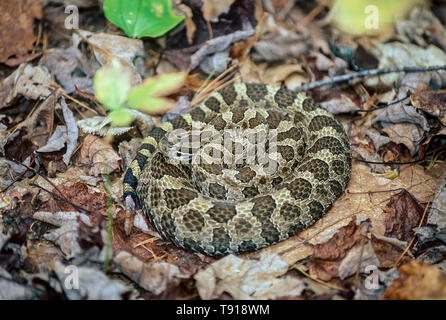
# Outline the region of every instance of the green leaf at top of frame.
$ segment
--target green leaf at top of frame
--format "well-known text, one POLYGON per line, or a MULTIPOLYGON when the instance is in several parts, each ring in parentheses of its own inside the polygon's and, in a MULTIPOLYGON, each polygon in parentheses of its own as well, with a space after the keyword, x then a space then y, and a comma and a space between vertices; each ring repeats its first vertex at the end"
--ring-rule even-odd
POLYGON ((171 0, 106 0, 103 7, 106 18, 123 30, 128 36, 133 38, 150 37, 157 37, 161 36, 173 28, 182 21, 184 20, 184 16, 176 16, 172 11, 171 4, 171 0))

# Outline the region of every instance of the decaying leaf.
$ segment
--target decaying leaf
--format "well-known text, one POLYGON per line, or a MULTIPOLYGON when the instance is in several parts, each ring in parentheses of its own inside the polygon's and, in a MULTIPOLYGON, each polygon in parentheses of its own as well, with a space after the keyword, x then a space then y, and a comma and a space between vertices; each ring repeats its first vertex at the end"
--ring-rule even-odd
POLYGON ((47 98, 52 92, 50 88, 53 84, 52 78, 48 71, 43 67, 38 66, 34 67, 28 64, 23 64, 13 72, 10 76, 5 79, 0 87, 0 108, 7 106, 19 95, 22 95, 30 99, 34 100, 47 98))
POLYGON ((432 11, 423 6, 417 6, 412 9, 407 19, 397 20, 395 24, 396 30, 400 36, 404 37, 407 42, 411 42, 423 47, 427 46, 431 41, 444 50, 445 48, 446 30, 442 24, 432 11))
POLYGON ((411 94, 410 98, 413 106, 433 116, 438 118, 442 123, 442 124, 446 126, 446 90, 440 90, 436 91, 432 90, 426 85, 420 85, 415 92, 411 94))
MULTIPOLYGON (((361 252, 370 243, 364 233, 370 221, 364 221, 357 223, 357 219, 353 219, 348 226, 343 227, 327 241, 321 244, 316 245, 314 251, 310 264, 310 274, 326 281, 336 276, 340 276, 341 264, 348 264, 350 268, 342 267, 343 272, 341 276, 346 277, 348 273, 361 272, 365 266, 369 265, 370 261, 365 265, 358 265, 361 252), (354 260, 357 265, 352 265, 348 260, 354 260)), ((372 259, 372 261, 376 261, 376 255, 374 258, 371 250, 367 250, 371 247, 367 247, 365 251, 372 259)))
POLYGON ((202 8, 203 16, 207 21, 211 22, 217 22, 217 19, 223 12, 228 11, 229 8, 235 0, 203 0, 203 4, 202 8))
POLYGON ((406 146, 410 152, 411 156, 415 156, 419 149, 423 136, 423 130, 415 124, 409 123, 399 123, 395 124, 387 125, 381 130, 387 134, 391 141, 397 144, 402 144, 406 146))
POLYGON ((10 273, 9 273, 0 266, 0 300, 12 300, 29 299, 36 298, 36 292, 34 292, 25 286, 21 284, 14 280, 10 273))
POLYGON ((305 52, 307 48, 305 41, 306 37, 298 34, 283 27, 276 23, 273 16, 268 15, 263 20, 263 25, 258 27, 261 31, 261 35, 254 45, 255 51, 252 56, 254 61, 281 61, 299 56, 305 52))
POLYGON ((95 34, 84 30, 79 30, 77 36, 74 36, 73 46, 77 47, 79 42, 83 40, 87 41, 90 45, 99 63, 104 66, 112 63, 112 61, 117 59, 131 75, 132 85, 140 83, 142 79, 140 74, 136 69, 133 62, 135 58, 144 55, 144 50, 142 41, 140 40, 114 35, 102 33, 95 34))
MULTIPOLYGON (((112 136, 118 136, 127 132, 133 128, 131 127, 112 127, 108 125, 112 122, 110 117, 96 116, 94 117, 77 121, 77 124, 82 131, 89 134, 95 134, 101 136, 111 135, 112 136)), ((133 110, 129 110, 132 111, 137 112, 139 111, 133 110)))
POLYGON ((77 47, 73 45, 67 49, 53 48, 45 51, 41 61, 42 64, 46 66, 65 90, 67 94, 74 92, 76 89, 93 94, 94 92, 92 86, 92 75, 93 71, 87 64, 86 66, 85 58, 77 47))
POLYGON ((2 9, 0 12, 0 63, 5 63, 10 66, 16 66, 39 55, 32 51, 36 40, 36 36, 34 30, 34 19, 42 19, 43 14, 41 5, 35 0, 18 0, 14 1, 6 0, 0 0, 0 6, 2 9))
POLYGON ((347 94, 343 93, 339 93, 339 95, 331 97, 325 101, 321 102, 320 105, 325 109, 334 114, 345 113, 351 112, 351 111, 360 109, 359 108, 359 107, 352 97, 347 94))
POLYGON ((438 188, 433 201, 428 215, 427 222, 430 226, 431 225, 435 226, 437 230, 446 230, 446 175, 438 188))
POLYGON ((197 67, 205 58, 213 54, 224 51, 228 49, 231 43, 243 40, 253 35, 254 31, 250 25, 247 25, 245 30, 237 31, 231 34, 219 37, 209 40, 203 45, 202 45, 198 51, 191 56, 190 61, 190 68, 193 69, 197 67))
POLYGON ((226 292, 236 299, 272 299, 285 296, 296 296, 300 295, 305 286, 304 282, 297 278, 290 276, 280 277, 287 272, 289 265, 274 254, 265 254, 260 257, 260 260, 245 260, 232 255, 227 256, 212 264, 204 270, 199 272, 194 276, 200 297, 205 300, 219 298, 223 292, 226 292))
POLYGON ((421 299, 436 300, 446 300, 446 277, 438 268, 416 260, 412 261, 399 267, 400 278, 394 280, 392 284, 387 288, 381 299, 392 300, 417 300, 421 299))
POLYGON ((79 131, 77 127, 73 113, 68 107, 63 97, 61 101, 62 110, 63 114, 66 125, 67 131, 67 147, 66 152, 63 157, 63 161, 67 166, 69 164, 71 157, 74 151, 77 146, 77 143, 79 131))
MULTIPOLYGON (((380 58, 379 68, 399 67, 410 66, 421 66, 446 65, 446 53, 434 45, 430 45, 424 48, 409 43, 393 42, 388 43, 379 43, 372 51, 373 55, 380 58)), ((379 85, 385 85, 390 87, 395 83, 399 83, 405 75, 402 73, 390 73, 377 77, 370 77, 365 80, 365 83, 370 87, 376 87, 379 85)), ((441 71, 438 73, 441 74, 444 80, 445 73, 441 71)), ((432 73, 426 75, 432 77, 432 73)), ((419 77, 418 73, 415 77, 419 77)))
POLYGON ((96 176, 107 174, 120 170, 120 166, 122 159, 118 155, 111 145, 105 142, 101 139, 92 135, 88 135, 84 140, 80 153, 81 157, 81 163, 87 166, 91 175, 96 176))
POLYGON ((410 241, 413 236, 413 232, 412 229, 418 226, 424 211, 420 204, 417 201, 410 193, 403 189, 399 194, 393 195, 384 210, 387 214, 386 221, 386 236, 390 236, 405 241, 410 241))
POLYGON ((91 267, 77 266, 67 266, 59 261, 57 261, 54 266, 54 270, 57 276, 63 285, 62 287, 70 300, 79 300, 83 299, 94 300, 118 300, 123 299, 125 292, 126 294, 129 290, 121 281, 111 279, 102 271, 91 267), (77 282, 73 283, 73 279, 69 277, 75 273, 77 277, 77 282))
POLYGON ((175 265, 164 262, 154 262, 150 264, 144 263, 129 253, 121 250, 114 258, 114 260, 124 274, 134 281, 143 288, 157 295, 161 294, 166 289, 168 285, 174 284, 178 284, 180 279, 184 279, 190 277, 180 272, 179 268, 175 265))
POLYGON ((68 259, 74 257, 82 252, 79 242, 78 235, 79 224, 78 217, 84 223, 90 225, 90 221, 87 215, 77 212, 58 212, 54 214, 50 212, 45 212, 42 211, 34 213, 33 218, 39 220, 58 226, 59 228, 49 233, 45 234, 45 238, 56 243, 68 259))

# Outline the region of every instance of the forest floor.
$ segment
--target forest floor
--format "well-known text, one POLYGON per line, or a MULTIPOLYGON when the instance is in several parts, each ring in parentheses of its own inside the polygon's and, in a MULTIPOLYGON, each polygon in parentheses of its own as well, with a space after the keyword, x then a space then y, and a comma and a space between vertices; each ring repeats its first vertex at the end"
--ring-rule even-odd
POLYGON ((347 12, 349 1, 332 1, 256 0, 185 0, 173 9, 176 14, 184 14, 185 20, 160 37, 131 38, 104 17, 103 1, 93 0, 0 0, 0 299, 300 299, 446 299, 446 89, 446 2, 400 4, 401 15, 387 25, 373 25, 387 20, 385 9, 379 12, 380 20, 373 16, 374 12, 347 12), (126 209, 122 199, 124 173, 147 131, 170 115, 188 109, 207 93, 236 81, 271 84, 306 93, 342 123, 351 143, 353 154, 351 179, 346 189, 327 214, 313 226, 294 237, 262 250, 238 256, 212 257, 186 251, 161 238, 140 210, 132 212, 126 209), (169 95, 172 108, 152 113, 137 112, 133 123, 121 129, 110 125, 107 108, 95 96, 94 73, 115 59, 123 61, 135 86, 145 79, 181 71, 187 75, 183 85, 169 95), (379 76, 353 77, 347 81, 336 82, 334 77, 376 69, 413 67, 422 69, 430 66, 443 66, 442 70, 387 73, 379 76), (365 16, 357 25, 349 23, 348 15, 365 16), (302 85, 327 80, 323 86, 308 89, 302 85), (66 12, 66 2, 76 6, 66 12))

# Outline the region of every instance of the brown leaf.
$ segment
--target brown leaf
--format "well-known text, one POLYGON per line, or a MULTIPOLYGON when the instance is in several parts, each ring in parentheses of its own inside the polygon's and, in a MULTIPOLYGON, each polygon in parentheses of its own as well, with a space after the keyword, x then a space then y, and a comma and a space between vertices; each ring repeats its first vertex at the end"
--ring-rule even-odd
POLYGON ((419 85, 416 90, 410 97, 412 104, 417 108, 433 116, 438 118, 442 123, 442 124, 446 126, 446 90, 437 90, 439 91, 432 90, 426 85, 419 85))
POLYGON ((40 159, 41 159, 44 166, 48 173, 49 178, 50 177, 55 177, 56 173, 59 172, 65 172, 67 169, 67 165, 64 163, 62 158, 66 150, 62 150, 60 151, 49 152, 41 153, 39 152, 40 159))
POLYGON ((5 155, 6 159, 21 162, 25 161, 27 157, 31 156, 32 154, 38 147, 29 140, 26 136, 24 130, 19 130, 16 136, 9 140, 4 147, 5 151, 5 155))
POLYGON ((223 12, 227 11, 232 4, 235 0, 202 0, 203 2, 202 10, 204 19, 209 22, 217 22, 219 17, 223 12))
MULTIPOLYGON (((379 268, 392 268, 394 264, 400 257, 403 251, 401 248, 394 245, 388 241, 385 241, 376 237, 376 236, 372 234, 371 241, 374 250, 377 257, 379 261, 379 268)), ((405 259, 406 257, 402 258, 405 259)))
POLYGON ((36 38, 34 31, 34 19, 41 19, 43 15, 41 5, 35 0, 18 0, 14 1, 6 0, 0 0, 0 6, 2 9, 0 12, 0 62, 4 63, 10 66, 16 66, 27 60, 36 56, 36 53, 32 52, 36 38))
MULTIPOLYGON (((104 193, 92 192, 87 185, 81 182, 73 183, 68 183, 57 186, 57 190, 52 190, 52 192, 67 199, 72 203, 92 213, 89 216, 91 224, 96 227, 99 225, 103 217, 107 215, 106 195, 104 193)), ((39 211, 49 211, 54 213, 55 211, 70 212, 78 209, 75 208, 69 203, 59 198, 54 197, 54 202, 51 200, 45 202, 40 206, 39 211)))
POLYGON ((381 131, 387 134, 391 141, 397 144, 402 144, 406 146, 410 152, 411 156, 415 156, 418 151, 418 149, 423 137, 423 132, 417 125, 409 123, 399 123, 395 124, 392 124, 381 131))
POLYGON ((393 195, 384 210, 387 214, 385 222, 386 224, 386 229, 385 236, 393 237, 405 241, 410 241, 413 236, 413 228, 417 227, 420 222, 424 210, 418 203, 416 199, 407 191, 403 189, 399 194, 393 195))
POLYGON ((83 145, 80 152, 81 156, 81 162, 85 165, 90 168, 90 174, 96 176, 104 174, 108 174, 120 170, 120 164, 122 160, 118 155, 111 145, 107 143, 103 140, 93 135, 88 135, 84 140, 83 145))
POLYGON ((437 268, 428 264, 414 260, 399 267, 400 278, 394 280, 392 284, 388 287, 381 298, 382 299, 395 300, 414 300, 425 299, 446 300, 446 276, 437 268))
POLYGON ((5 79, 3 81, 0 86, 0 109, 12 104, 18 96, 22 95, 29 99, 36 100, 41 98, 45 98, 49 99, 52 92, 51 86, 55 86, 51 76, 47 70, 40 66, 33 66, 29 64, 22 64, 10 75, 5 79))
POLYGON ((310 274, 319 278, 320 279, 327 281, 338 275, 339 269, 342 262, 349 252, 355 247, 360 247, 365 245, 369 241, 362 233, 362 228, 366 226, 371 220, 362 221, 358 226, 355 218, 353 218, 347 226, 340 228, 336 234, 326 242, 316 245, 314 249, 314 253, 310 262, 310 274))

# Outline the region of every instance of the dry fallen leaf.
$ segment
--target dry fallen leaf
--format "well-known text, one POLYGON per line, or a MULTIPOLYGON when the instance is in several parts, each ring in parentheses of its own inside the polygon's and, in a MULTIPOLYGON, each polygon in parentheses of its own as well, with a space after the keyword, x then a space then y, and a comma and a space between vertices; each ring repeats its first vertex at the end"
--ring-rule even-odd
POLYGON ((215 22, 219 21, 217 19, 223 12, 228 11, 230 7, 235 0, 203 0, 203 4, 202 8, 203 16, 207 22, 215 22))
POLYGON ((17 96, 22 95, 30 99, 35 100, 48 97, 51 93, 50 87, 54 84, 51 76, 45 68, 38 66, 34 67, 28 64, 23 64, 14 71, 11 75, 4 79, 0 88, 0 109, 9 105, 17 96))
POLYGON ((107 174, 120 170, 120 165, 122 160, 110 144, 107 143, 103 140, 97 137, 92 135, 88 135, 84 140, 83 145, 80 152, 81 158, 81 163, 87 166, 91 175, 96 176, 107 174))
POLYGON ((189 278, 190 275, 183 274, 176 265, 163 262, 155 262, 148 264, 145 263, 129 253, 125 251, 121 251, 113 259, 123 273, 143 288, 151 292, 157 296, 166 290, 167 286, 174 284, 178 284, 181 279, 189 278))
POLYGON ((412 229, 418 226, 424 211, 420 204, 417 201, 410 193, 404 190, 398 194, 391 196, 390 200, 384 209, 387 216, 386 219, 386 231, 385 235, 405 241, 410 241, 413 236, 413 232, 412 229))
POLYGON ((12 275, 5 270, 0 266, 0 300, 14 300, 31 299, 36 298, 32 290, 28 290, 30 289, 24 285, 19 284, 18 282, 13 279, 12 275))
POLYGON ((394 280, 392 284, 387 288, 381 299, 392 300, 417 300, 421 299, 434 300, 446 300, 446 276, 437 268, 428 264, 414 260, 399 267, 400 278, 394 280))
POLYGON ((446 126, 446 90, 440 90, 436 91, 432 90, 426 85, 420 85, 415 92, 411 94, 410 98, 413 105, 418 109, 422 110, 431 115, 438 118, 442 123, 442 124, 446 126))
POLYGON ((392 124, 382 129, 383 132, 387 134, 391 141, 397 144, 402 144, 406 146, 410 152, 411 155, 414 156, 417 154, 421 140, 422 141, 423 136, 423 132, 417 125, 409 123, 398 123, 396 124, 392 124))
MULTIPOLYGON (((369 244, 368 238, 366 237, 365 233, 370 221, 363 221, 358 223, 357 219, 353 219, 347 226, 341 228, 327 241, 321 244, 315 246, 313 255, 310 262, 310 274, 320 279, 327 281, 336 276, 340 275, 341 265, 347 263, 350 265, 347 260, 358 260, 353 257, 358 257, 361 250, 368 251, 363 248, 369 244)), ((362 271, 366 265, 371 264, 364 255, 363 263, 366 262, 365 266, 360 265, 352 266, 354 274, 357 270, 362 271)), ((372 256, 372 260, 376 261, 376 257, 372 256)), ((345 274, 347 268, 343 267, 344 272, 345 274)))
POLYGON ((55 225, 59 227, 53 231, 45 234, 44 237, 48 240, 53 242, 59 246, 67 259, 74 257, 82 252, 82 249, 79 243, 78 232, 80 221, 86 224, 90 225, 90 220, 88 216, 82 213, 76 212, 57 212, 54 214, 50 212, 39 211, 34 213, 33 218, 42 221, 55 225))
POLYGON ((142 80, 141 76, 136 68, 134 62, 135 58, 138 57, 144 56, 144 51, 143 42, 138 39, 133 39, 121 36, 103 33, 94 33, 84 30, 78 30, 78 33, 73 36, 73 47, 77 48, 81 40, 87 41, 91 47, 99 63, 104 66, 112 63, 112 61, 116 59, 120 62, 124 69, 128 71, 131 75, 132 85, 138 85, 142 80))
POLYGON ((0 0, 0 8, 2 8, 0 12, 0 62, 5 63, 10 66, 16 66, 25 61, 35 58, 39 54, 32 52, 36 38, 34 31, 34 19, 42 19, 43 15, 42 8, 38 1, 34 0, 17 0, 13 1, 7 0, 0 0))
POLYGON ((264 252, 276 253, 290 265, 311 255, 313 251, 313 246, 319 243, 325 237, 341 227, 347 225, 355 215, 371 219, 373 235, 385 235, 385 221, 384 208, 390 196, 401 188, 407 189, 414 197, 422 203, 430 201, 442 179, 442 174, 446 169, 446 162, 435 165, 433 169, 427 170, 421 165, 405 165, 400 168, 399 176, 393 180, 374 174, 366 164, 353 161, 351 178, 346 192, 335 202, 329 212, 312 227, 289 239, 259 251, 244 256, 255 258, 264 252))
POLYGON ((277 23, 272 15, 267 14, 265 19, 261 20, 257 28, 261 33, 254 46, 255 51, 252 55, 252 59, 256 61, 283 61, 289 58, 299 57, 301 55, 307 50, 306 37, 302 36, 291 30, 286 29, 277 23))
MULTIPOLYGON (((372 53, 374 56, 379 58, 379 68, 399 67, 408 66, 421 66, 446 65, 446 53, 432 44, 428 45, 426 48, 420 47, 410 43, 404 43, 394 41, 396 42, 380 43, 373 48, 372 53)), ((390 87, 395 83, 398 83, 407 75, 403 73, 389 73, 384 75, 376 77, 370 77, 365 80, 366 85, 369 87, 375 87, 384 85, 390 87)), ((431 73, 426 73, 429 78, 434 75, 431 73)), ((414 77, 421 77, 418 72, 414 77)), ((442 72, 442 78, 446 75, 442 72)))
POLYGON ((61 283, 64 284, 70 283, 71 279, 69 278, 73 273, 75 271, 78 277, 78 287, 68 288, 64 285, 63 288, 68 298, 72 300, 82 300, 86 299, 93 300, 118 300, 123 299, 124 294, 130 290, 121 281, 110 278, 101 270, 90 267, 78 266, 73 271, 73 266, 66 266, 59 261, 57 261, 54 266, 54 270, 61 283))
POLYGON ((285 296, 299 296, 305 287, 304 282, 297 278, 290 276, 281 277, 287 272, 289 265, 275 254, 265 254, 260 256, 260 260, 248 260, 237 257, 233 255, 229 255, 215 262, 194 276, 200 297, 205 300, 219 298, 223 292, 226 292, 236 299, 273 299, 285 296))

